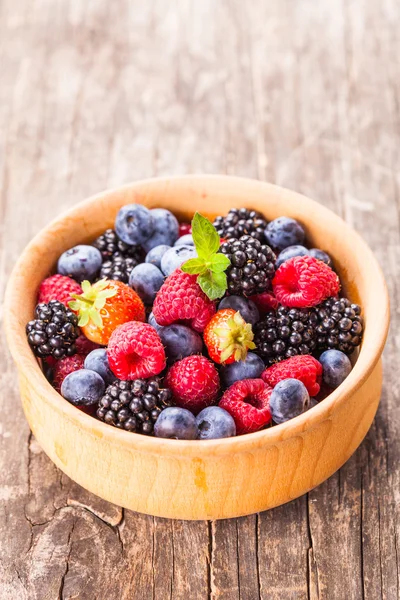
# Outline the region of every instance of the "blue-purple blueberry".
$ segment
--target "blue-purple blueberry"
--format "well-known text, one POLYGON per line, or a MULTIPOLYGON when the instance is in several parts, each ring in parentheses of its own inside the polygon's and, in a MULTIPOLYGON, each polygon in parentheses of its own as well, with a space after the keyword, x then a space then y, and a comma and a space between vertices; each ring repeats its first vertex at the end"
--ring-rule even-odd
POLYGON ((279 382, 274 388, 270 397, 270 409, 273 421, 278 424, 291 419, 301 414, 307 410, 310 402, 310 397, 306 388, 302 382, 296 379, 289 378, 279 382))
POLYGON ((154 228, 151 236, 147 240, 142 243, 144 249, 146 253, 157 246, 162 245, 167 245, 172 246, 178 238, 179 234, 179 223, 173 213, 166 209, 161 208, 157 208, 150 211, 153 221, 154 228))
POLYGON ((177 240, 174 245, 175 246, 180 246, 184 245, 193 246, 195 245, 194 242, 192 234, 186 234, 177 239, 179 240, 177 240))
POLYGON ((120 239, 127 244, 134 245, 142 245, 153 235, 155 226, 152 211, 141 205, 137 204, 130 204, 122 207, 118 212, 115 223, 115 230, 120 239))
POLYGON ((199 433, 199 440, 218 439, 236 436, 236 427, 235 422, 231 415, 225 410, 217 406, 209 406, 202 410, 196 417, 196 421, 199 433))
POLYGON ((325 252, 319 249, 315 248, 311 248, 308 252, 309 252, 309 255, 319 260, 320 260, 329 266, 332 267, 332 260, 330 256, 325 252))
POLYGON ((156 320, 154 315, 151 311, 148 317, 148 323, 159 332, 162 328, 163 330, 163 326, 159 325, 156 320))
POLYGON ((296 245, 292 246, 289 246, 281 251, 278 256, 275 265, 277 269, 278 267, 286 261, 294 257, 299 256, 305 256, 309 255, 308 249, 301 245, 296 245))
POLYGON ((185 262, 190 259, 197 257, 197 252, 193 246, 179 246, 177 247, 173 247, 166 252, 163 256, 161 260, 161 269, 165 276, 168 276, 185 262))
POLYGON ((331 349, 322 353, 318 360, 322 364, 323 370, 322 378, 325 384, 332 389, 336 389, 346 378, 350 373, 352 369, 352 365, 348 356, 339 350, 331 349))
POLYGON ((287 217, 279 217, 268 224, 265 230, 265 236, 268 244, 272 247, 279 250, 295 245, 303 245, 305 238, 305 232, 302 226, 294 219, 287 217))
POLYGON ((224 386, 227 388, 234 384, 235 382, 246 379, 256 379, 260 378, 261 374, 265 369, 265 365, 262 359, 254 353, 248 352, 245 360, 234 362, 230 364, 221 366, 220 371, 221 380, 224 386))
POLYGON ((84 363, 84 368, 89 370, 94 371, 100 375, 106 384, 111 384, 117 379, 113 372, 111 371, 108 360, 107 352, 106 348, 97 348, 90 352, 86 357, 84 363))
POLYGON ((203 342, 200 335, 185 325, 177 324, 173 324, 160 328, 158 332, 161 340, 164 345, 167 359, 170 364, 193 354, 202 354, 203 342))
POLYGON ((102 262, 102 256, 99 250, 93 246, 85 245, 78 245, 64 252, 60 257, 58 261, 57 268, 58 273, 64 275, 71 277, 80 283, 85 280, 93 281, 101 268, 102 262))
POLYGON ((147 254, 145 258, 145 262, 152 264, 160 269, 161 269, 161 261, 162 257, 165 253, 165 252, 171 248, 171 246, 165 244, 161 244, 151 249, 147 254))
POLYGON ((67 375, 63 381, 61 387, 61 395, 72 404, 76 406, 89 406, 97 403, 104 394, 105 387, 105 383, 102 377, 97 372, 86 369, 81 369, 67 375))
POLYGON ((231 308, 232 309, 239 312, 245 321, 254 325, 260 320, 260 316, 259 311, 255 303, 251 300, 242 296, 231 295, 233 296, 227 296, 220 301, 218 308, 218 310, 231 308))
POLYGON ((148 263, 142 263, 133 268, 129 276, 129 284, 138 294, 145 304, 150 305, 154 302, 155 297, 164 282, 164 277, 159 268, 152 264, 148 263))
POLYGON ((154 433, 156 437, 162 438, 186 440, 195 440, 198 436, 198 429, 194 415, 189 410, 179 407, 168 407, 161 412, 154 426, 154 433))

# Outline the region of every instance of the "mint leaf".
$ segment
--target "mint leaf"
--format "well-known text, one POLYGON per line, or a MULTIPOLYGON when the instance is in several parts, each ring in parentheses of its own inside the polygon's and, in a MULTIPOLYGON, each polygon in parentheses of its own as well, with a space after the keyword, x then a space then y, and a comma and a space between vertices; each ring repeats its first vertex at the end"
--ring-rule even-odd
POLYGON ((207 295, 210 300, 215 300, 222 297, 225 293, 227 289, 227 278, 224 272, 220 273, 216 273, 209 271, 208 272, 198 277, 197 282, 201 288, 203 292, 207 295))
POLYGON ((206 260, 218 251, 220 246, 220 238, 215 228, 210 221, 200 214, 201 213, 196 212, 192 221, 192 234, 198 257, 206 260))
POLYGON ((217 273, 221 273, 225 271, 231 264, 229 259, 225 254, 219 253, 214 255, 209 259, 209 263, 208 267, 212 272, 217 273))
POLYGON ((190 274, 198 274, 200 275, 206 273, 207 269, 207 266, 203 258, 193 258, 188 260, 180 266, 183 271, 190 274))

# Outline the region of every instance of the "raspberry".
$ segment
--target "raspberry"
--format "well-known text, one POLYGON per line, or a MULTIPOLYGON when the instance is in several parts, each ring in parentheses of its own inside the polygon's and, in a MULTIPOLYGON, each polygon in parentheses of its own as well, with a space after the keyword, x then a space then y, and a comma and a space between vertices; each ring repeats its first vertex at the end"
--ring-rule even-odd
POLYGON ((81 354, 76 354, 70 357, 66 357, 56 362, 53 373, 53 385, 56 390, 60 393, 62 383, 67 375, 73 372, 84 368, 84 364, 85 356, 81 354))
POLYGON ((179 321, 188 321, 191 327, 197 331, 202 332, 211 318, 216 313, 215 302, 211 301, 203 292, 197 282, 197 275, 192 275, 184 272, 180 269, 176 269, 166 280, 160 289, 156 297, 153 307, 153 314, 158 324, 162 326, 166 326, 179 321))
POLYGON ((227 411, 233 418, 235 422, 238 435, 242 434, 255 432, 266 426, 271 420, 271 415, 269 407, 269 401, 272 390, 262 379, 249 379, 236 382, 225 392, 218 406, 227 411))
POLYGON ((274 293, 279 303, 285 306, 292 307, 310 307, 318 304, 330 296, 334 296, 338 294, 340 287, 339 279, 337 275, 331 268, 321 261, 309 256, 298 256, 284 262, 278 269, 272 282, 274 293))
POLYGON ((261 315, 264 315, 271 310, 275 310, 278 306, 278 302, 272 292, 267 291, 260 294, 252 295, 249 299, 253 301, 256 305, 261 315))
POLYGON ((81 334, 76 340, 75 344, 77 353, 85 356, 89 354, 91 352, 96 349, 97 349, 102 347, 98 344, 88 339, 85 335, 81 334))
POLYGON ((285 379, 292 378, 301 381, 305 386, 310 396, 315 396, 319 393, 322 375, 322 365, 313 357, 309 355, 297 355, 271 366, 264 371, 261 376, 264 381, 272 387, 275 387, 277 383, 285 379))
POLYGON ((51 300, 57 300, 68 307, 68 302, 73 300, 72 294, 81 294, 82 292, 81 286, 73 279, 67 276, 56 274, 43 280, 39 288, 38 299, 38 303, 47 303, 51 300))
POLYGON ((132 380, 151 377, 159 374, 166 367, 166 361, 164 348, 158 334, 154 328, 149 324, 136 321, 132 321, 119 326, 115 329, 110 338, 107 353, 110 368, 117 377, 122 380, 132 380))
POLYGON ((178 406, 188 409, 196 414, 206 407, 210 405, 216 400, 220 386, 219 375, 213 363, 203 356, 199 355, 193 355, 183 359, 172 366, 167 375, 165 382, 167 388, 171 389, 175 401, 178 406))

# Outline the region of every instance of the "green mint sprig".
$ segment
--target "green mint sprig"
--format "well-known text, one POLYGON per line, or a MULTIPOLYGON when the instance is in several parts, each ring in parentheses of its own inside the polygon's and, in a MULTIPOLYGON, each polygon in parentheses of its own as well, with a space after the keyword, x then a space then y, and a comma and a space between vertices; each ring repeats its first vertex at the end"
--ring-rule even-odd
POLYGON ((192 235, 198 257, 186 261, 180 268, 185 272, 191 274, 198 274, 197 281, 203 292, 207 295, 210 300, 215 300, 222 297, 225 293, 227 289, 227 277, 225 272, 231 263, 227 256, 219 252, 220 244, 220 238, 215 228, 210 221, 196 211, 192 221, 192 235))

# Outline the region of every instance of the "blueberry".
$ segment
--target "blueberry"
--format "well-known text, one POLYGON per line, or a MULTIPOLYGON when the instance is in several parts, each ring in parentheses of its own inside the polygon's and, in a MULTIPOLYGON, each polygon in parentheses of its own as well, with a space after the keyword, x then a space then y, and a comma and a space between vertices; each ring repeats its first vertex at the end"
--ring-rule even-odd
POLYGON ((159 332, 163 327, 157 323, 157 322, 154 316, 153 312, 151 312, 148 317, 148 323, 159 332))
POLYGON ((183 245, 194 246, 194 242, 192 234, 187 234, 182 236, 175 242, 174 246, 181 246, 183 245))
POLYGON ((347 355, 338 350, 332 349, 322 353, 319 360, 323 368, 323 380, 326 385, 332 389, 336 389, 346 378, 352 370, 352 366, 350 360, 347 355))
POLYGON ((227 296, 220 301, 218 308, 218 310, 230 308, 236 311, 239 311, 241 315, 245 321, 254 325, 260 320, 259 310, 253 301, 246 298, 242 296, 237 296, 233 295, 231 296, 227 296))
POLYGON ((154 230, 151 236, 143 243, 143 247, 146 253, 157 246, 164 244, 171 246, 175 243, 179 235, 179 223, 175 216, 168 210, 162 208, 158 208, 150 211, 153 220, 154 230))
POLYGON ((248 352, 246 359, 242 361, 238 361, 221 367, 220 372, 222 382, 225 387, 229 387, 237 381, 245 379, 255 379, 260 378, 261 374, 265 369, 264 361, 256 354, 248 352))
POLYGON ((71 277, 80 283, 84 280, 93 281, 101 267, 102 263, 102 256, 99 250, 93 246, 83 245, 78 245, 63 253, 59 258, 57 267, 58 273, 71 277))
POLYGON ((294 246, 289 246, 281 251, 277 258, 275 265, 277 268, 286 261, 293 257, 300 256, 305 256, 309 255, 308 249, 303 246, 299 245, 292 245, 294 246))
POLYGON ((203 344, 201 336, 185 325, 173 324, 157 330, 163 344, 165 347, 167 359, 171 363, 190 355, 202 353, 203 344))
POLYGON ((155 225, 152 212, 142 205, 136 204, 130 204, 122 207, 118 212, 115 223, 115 230, 117 234, 126 244, 135 245, 141 245, 153 235, 155 225))
POLYGON ((177 407, 168 407, 161 412, 154 426, 154 432, 156 437, 173 439, 194 440, 198 438, 198 430, 195 417, 189 410, 177 407))
POLYGON ((99 348, 90 352, 86 357, 84 363, 84 368, 93 371, 97 372, 102 378, 106 384, 110 384, 114 382, 117 378, 111 370, 109 366, 107 354, 107 350, 104 348, 99 348))
POLYGON ((325 252, 321 250, 316 248, 313 248, 308 251, 310 256, 311 256, 325 263, 329 266, 332 267, 332 260, 330 256, 325 252))
POLYGON ((129 278, 129 284, 137 293, 141 298, 145 304, 152 304, 158 291, 161 287, 164 281, 164 277, 161 271, 155 266, 149 263, 141 263, 132 269, 129 278))
POLYGON ((310 402, 310 398, 306 388, 302 382, 295 379, 290 378, 281 381, 276 385, 272 392, 270 399, 270 409, 273 421, 276 423, 282 423, 301 414, 307 409, 310 402))
POLYGON ((89 406, 97 403, 104 394, 105 386, 104 380, 102 378, 97 372, 86 369, 81 369, 67 375, 63 381, 61 387, 61 395, 72 404, 78 406, 89 406))
POLYGON ((165 253, 165 252, 171 248, 171 246, 165 244, 161 244, 151 249, 147 254, 145 258, 145 262, 152 264, 161 269, 161 261, 162 257, 165 253))
POLYGON ((274 248, 281 250, 293 245, 302 245, 305 239, 305 233, 303 227, 294 219, 287 217, 279 217, 268 224, 265 230, 265 234, 268 244, 274 248))
POLYGON ((167 251, 163 256, 161 260, 161 269, 164 275, 168 276, 185 262, 190 259, 197 257, 197 254, 195 248, 191 246, 177 246, 179 247, 174 247, 167 251))
POLYGON ((232 437, 236 435, 236 427, 235 422, 231 415, 225 410, 217 406, 209 406, 204 409, 197 415, 196 420, 199 432, 199 439, 203 440, 210 439, 217 439, 221 438, 232 437))

